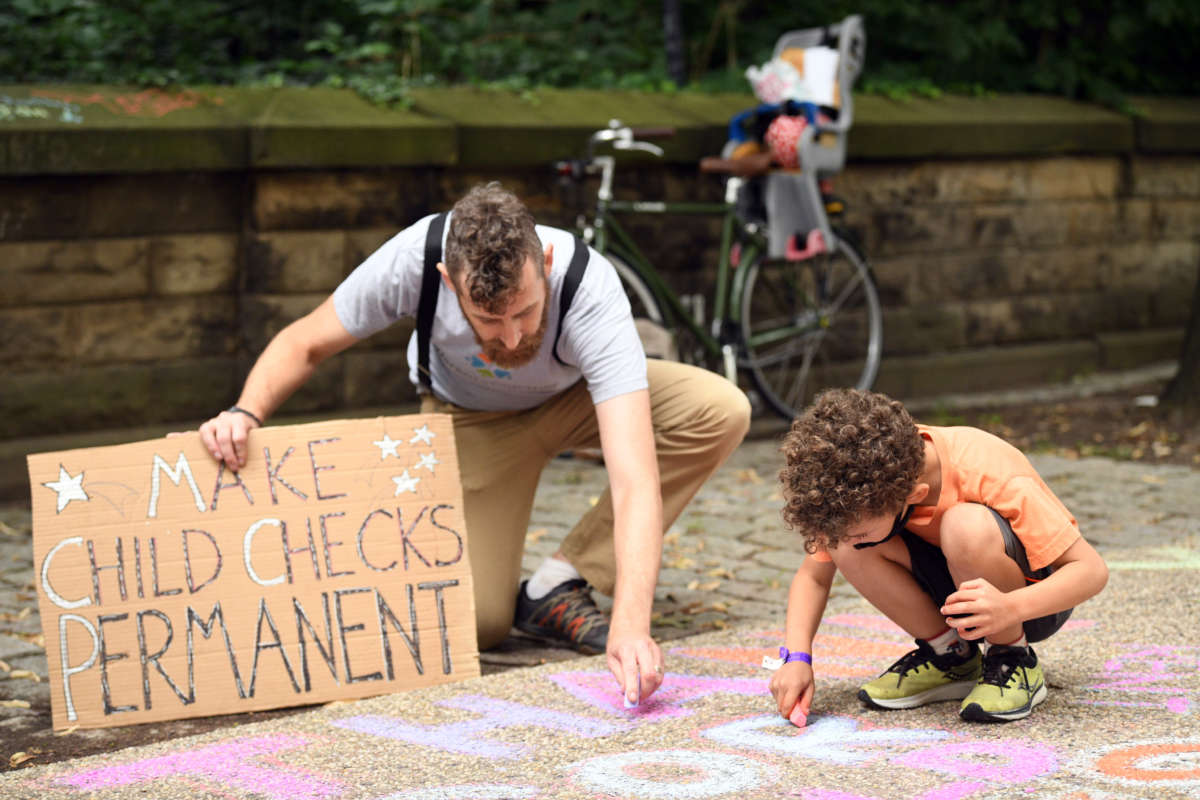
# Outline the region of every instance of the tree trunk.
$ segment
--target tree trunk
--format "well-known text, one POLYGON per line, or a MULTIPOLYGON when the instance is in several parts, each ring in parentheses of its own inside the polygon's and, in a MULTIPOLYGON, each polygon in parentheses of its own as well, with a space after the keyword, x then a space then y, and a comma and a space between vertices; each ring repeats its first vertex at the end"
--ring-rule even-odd
POLYGON ((1180 356, 1178 371, 1166 387, 1160 399, 1163 406, 1181 412, 1190 417, 1200 415, 1200 275, 1198 277, 1191 307, 1191 311, 1180 356))
POLYGON ((678 87, 683 87, 687 82, 687 68, 680 0, 664 0, 663 7, 664 36, 668 74, 678 87))

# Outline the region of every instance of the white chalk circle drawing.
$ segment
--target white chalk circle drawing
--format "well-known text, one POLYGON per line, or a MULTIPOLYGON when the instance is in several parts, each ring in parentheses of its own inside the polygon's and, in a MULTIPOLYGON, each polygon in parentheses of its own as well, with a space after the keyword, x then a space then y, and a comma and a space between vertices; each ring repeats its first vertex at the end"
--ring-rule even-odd
POLYGON ((1110 747, 1092 750, 1082 755, 1075 765, 1078 773, 1126 786, 1143 788, 1168 787, 1189 797, 1200 798, 1200 739, 1180 740, 1158 739, 1119 743, 1110 747))
POLYGON ((588 789, 632 800, 688 800, 741 794, 760 787, 773 778, 766 766, 746 757, 716 752, 680 750, 661 750, 602 756, 570 765, 569 769, 578 769, 576 780, 588 789), (685 773, 679 779, 670 777, 670 772, 685 773))
POLYGON ((521 800, 534 797, 538 791, 536 787, 524 785, 488 784, 477 783, 412 790, 390 795, 379 800, 521 800))

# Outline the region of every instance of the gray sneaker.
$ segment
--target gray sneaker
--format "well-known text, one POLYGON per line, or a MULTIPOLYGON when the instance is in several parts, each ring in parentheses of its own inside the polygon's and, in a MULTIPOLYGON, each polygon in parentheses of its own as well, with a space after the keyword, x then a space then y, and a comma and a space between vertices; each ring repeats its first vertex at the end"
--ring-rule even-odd
POLYGON ((536 600, 530 599, 526 591, 527 580, 520 584, 513 624, 518 630, 551 643, 566 646, 590 656, 605 652, 609 628, 608 621, 593 601, 588 584, 583 579, 574 579, 560 584, 543 597, 536 600))

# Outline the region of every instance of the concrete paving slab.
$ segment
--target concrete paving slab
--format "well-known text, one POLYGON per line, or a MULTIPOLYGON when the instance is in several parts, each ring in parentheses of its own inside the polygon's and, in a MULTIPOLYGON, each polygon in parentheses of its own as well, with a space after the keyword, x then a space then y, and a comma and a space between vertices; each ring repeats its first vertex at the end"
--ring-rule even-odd
MULTIPOLYGON (((641 708, 626 710, 600 656, 499 673, 446 686, 316 708, 279 719, 0 775, 0 797, 48 800, 154 798, 244 798, 258 800, 414 800, 418 798, 818 798, 822 800, 866 800, 870 798, 1200 798, 1200 655, 1191 614, 1200 600, 1192 568, 1147 570, 1121 567, 1103 594, 1079 608, 1066 629, 1038 647, 1050 688, 1049 699, 1027 720, 1000 726, 961 722, 952 702, 897 713, 867 710, 856 699, 857 686, 911 646, 907 637, 858 598, 834 599, 813 651, 819 690, 807 728, 794 727, 774 713, 761 660, 780 640, 776 626, 748 625, 667 643, 668 677, 662 690, 641 708)), ((1136 548, 1123 555, 1142 559, 1146 551, 1136 548)))

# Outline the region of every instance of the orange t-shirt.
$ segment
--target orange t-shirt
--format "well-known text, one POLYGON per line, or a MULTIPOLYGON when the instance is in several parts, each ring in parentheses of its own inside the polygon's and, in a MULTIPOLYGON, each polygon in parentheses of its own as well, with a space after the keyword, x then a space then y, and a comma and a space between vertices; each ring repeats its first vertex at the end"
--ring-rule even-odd
MULTIPOLYGON (((906 524, 908 530, 933 545, 940 546, 940 525, 943 514, 953 505, 970 502, 988 505, 1006 519, 1025 548, 1031 570, 1037 570, 1053 562, 1081 535, 1075 518, 1044 482, 1022 452, 1002 439, 979 429, 968 427, 941 427, 918 425, 919 434, 934 446, 941 464, 941 486, 936 506, 915 506, 906 524)), ((820 550, 812 556, 819 561, 831 560, 827 552, 820 550)))

